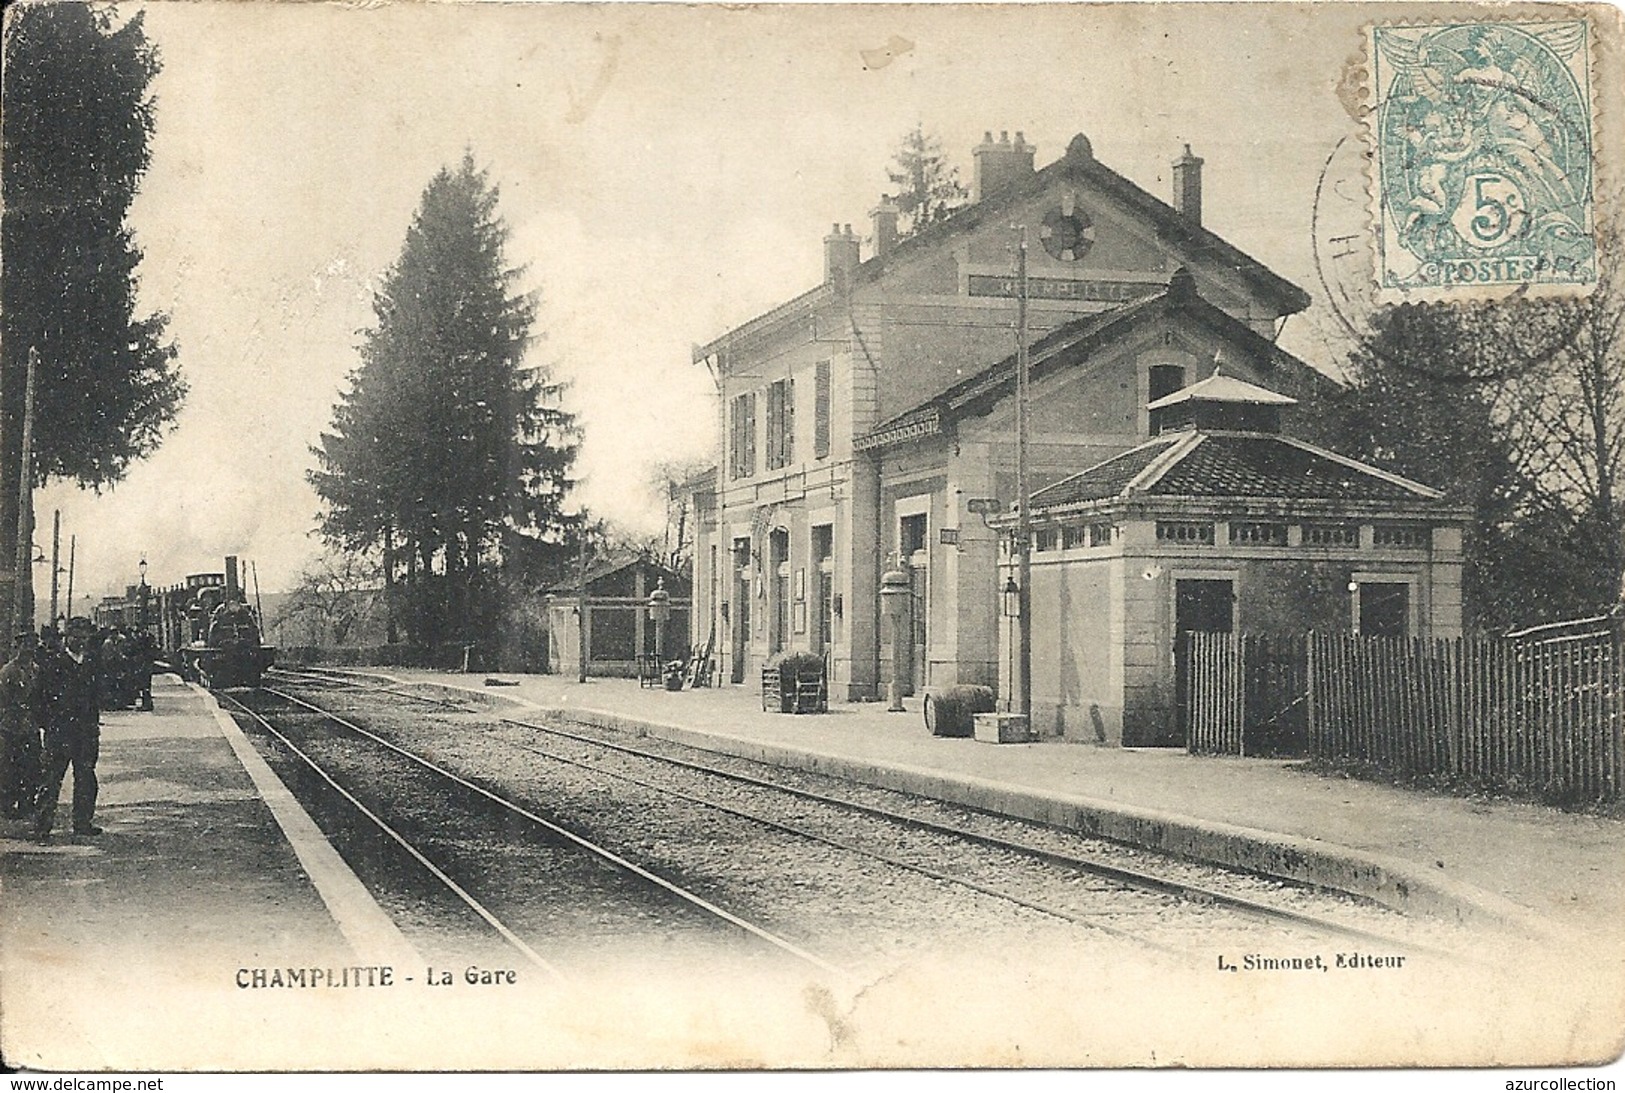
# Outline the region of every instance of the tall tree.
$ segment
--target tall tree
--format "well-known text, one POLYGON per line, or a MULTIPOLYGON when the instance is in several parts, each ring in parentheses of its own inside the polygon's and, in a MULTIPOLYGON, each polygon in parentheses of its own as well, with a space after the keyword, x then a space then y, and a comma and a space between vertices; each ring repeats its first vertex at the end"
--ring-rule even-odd
POLYGON ((490 570, 500 559, 504 536, 561 544, 570 522, 561 508, 578 442, 573 416, 559 407, 562 389, 543 368, 525 365, 535 302, 512 288, 519 274, 503 258, 508 231, 497 214, 498 191, 466 153, 457 170, 443 169, 427 185, 396 264, 388 271, 374 300, 375 323, 363 336, 358 367, 314 453, 319 465, 308 476, 326 505, 318 526, 325 539, 342 549, 379 551, 390 584, 404 562, 409 596, 409 632, 415 641, 469 639, 492 608, 490 570))
POLYGON ((899 189, 894 199, 901 213, 900 234, 908 236, 945 217, 968 200, 969 192, 959 181, 957 171, 946 159, 940 139, 926 132, 918 123, 900 142, 887 173, 891 183, 899 189))
POLYGON ((1377 312, 1370 335, 1351 355, 1347 367, 1352 383, 1320 418, 1327 442, 1441 487, 1475 512, 1467 543, 1466 597, 1469 621, 1487 629, 1502 629, 1604 611, 1618 601, 1625 562, 1625 292, 1615 246, 1606 245, 1598 288, 1587 297, 1404 305, 1377 312))
POLYGON ((148 165, 155 104, 147 88, 161 67, 156 50, 145 38, 141 14, 121 23, 110 8, 70 1, 19 5, 6 12, 0 144, 0 183, 4 207, 0 226, 0 392, 4 442, 0 462, 0 543, 15 543, 18 515, 15 488, 21 463, 21 424, 28 353, 35 348, 40 358, 34 438, 38 482, 64 477, 96 490, 119 481, 132 463, 156 450, 186 395, 173 344, 165 341, 166 315, 137 315, 137 269, 143 256, 125 219, 148 165))

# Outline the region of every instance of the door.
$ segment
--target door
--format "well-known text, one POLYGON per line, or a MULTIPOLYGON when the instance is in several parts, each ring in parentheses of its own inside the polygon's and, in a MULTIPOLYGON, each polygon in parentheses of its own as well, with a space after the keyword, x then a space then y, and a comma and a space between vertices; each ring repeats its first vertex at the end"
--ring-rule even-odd
POLYGON ((1191 653, 1191 642, 1189 636, 1192 632, 1229 633, 1233 631, 1235 598, 1232 581, 1225 579, 1175 579, 1174 669, 1175 738, 1165 742, 1173 744, 1185 744, 1189 738, 1188 706, 1189 702, 1189 660, 1191 653))
POLYGON ((789 548, 789 532, 781 529, 773 531, 770 536, 770 572, 771 582, 769 654, 776 654, 784 650, 787 645, 790 595, 789 548))
POLYGON ((730 679, 732 683, 739 684, 745 682, 745 662, 750 624, 749 539, 735 540, 732 565, 732 604, 731 617, 728 621, 730 633, 730 679))
POLYGON ((1361 636, 1378 637, 1407 637, 1409 628, 1409 586, 1405 583, 1362 582, 1358 586, 1358 629, 1361 636))
POLYGON ((833 594, 832 535, 833 529, 829 524, 813 527, 811 535, 813 578, 811 592, 812 601, 809 606, 810 618, 810 642, 813 653, 825 653, 830 648, 833 638, 833 622, 831 608, 833 594))

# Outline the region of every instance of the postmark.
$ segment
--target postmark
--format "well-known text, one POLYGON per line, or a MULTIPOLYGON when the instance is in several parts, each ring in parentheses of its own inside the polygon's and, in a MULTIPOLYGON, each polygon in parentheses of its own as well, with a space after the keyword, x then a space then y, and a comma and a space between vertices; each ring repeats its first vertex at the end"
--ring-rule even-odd
POLYGON ((1531 289, 1583 291, 1595 284, 1597 273, 1593 212, 1594 127, 1589 24, 1582 20, 1373 26, 1368 29, 1368 58, 1373 109, 1366 126, 1372 169, 1376 288, 1384 299, 1455 297, 1531 289))

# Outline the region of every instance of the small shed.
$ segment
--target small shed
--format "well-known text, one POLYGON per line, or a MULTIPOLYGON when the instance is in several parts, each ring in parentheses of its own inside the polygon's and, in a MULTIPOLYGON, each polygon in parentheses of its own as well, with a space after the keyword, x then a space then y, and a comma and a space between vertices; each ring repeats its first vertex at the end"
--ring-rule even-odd
POLYGON ((645 555, 621 555, 601 559, 588 566, 586 574, 586 626, 581 623, 582 596, 580 579, 562 581, 546 590, 549 633, 549 666, 551 672, 568 674, 579 670, 582 633, 586 638, 588 675, 630 677, 638 675, 638 657, 655 657, 657 638, 664 644, 659 653, 666 661, 686 659, 691 605, 690 581, 645 555), (659 631, 649 615, 650 595, 662 586, 670 596, 670 618, 659 631))
MULTIPOLYGON (((1461 631, 1462 535, 1469 513, 1427 486, 1280 433, 1278 412, 1293 399, 1225 374, 1216 367, 1213 376, 1149 404, 1153 439, 1039 490, 1031 496, 1032 714, 1036 733, 1108 744, 1175 745, 1185 744, 1181 687, 1192 632, 1298 634, 1312 631, 1419 637, 1457 637, 1461 631)), ((1005 617, 1001 629, 1001 693, 1011 693, 1016 619, 1005 617)), ((1018 571, 1008 536, 997 581, 1003 589, 1018 571)), ((1013 529, 1016 517, 1004 514, 994 525, 1013 529)))

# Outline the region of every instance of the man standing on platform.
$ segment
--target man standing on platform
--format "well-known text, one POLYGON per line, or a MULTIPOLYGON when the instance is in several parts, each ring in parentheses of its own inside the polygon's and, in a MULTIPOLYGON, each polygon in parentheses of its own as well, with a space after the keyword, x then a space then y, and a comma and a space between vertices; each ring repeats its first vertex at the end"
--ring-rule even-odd
POLYGON ((76 835, 101 835, 93 820, 98 786, 95 771, 99 750, 99 724, 98 667, 91 639, 94 632, 89 620, 81 616, 69 620, 63 651, 49 658, 42 667, 42 694, 44 714, 44 774, 34 838, 42 842, 49 838, 63 780, 71 764, 73 772, 73 830, 76 835))
POLYGON ((24 628, 17 633, 11 658, 0 670, 0 814, 9 820, 33 815, 37 799, 41 770, 41 732, 42 716, 39 673, 36 661, 36 642, 33 630, 24 628))

